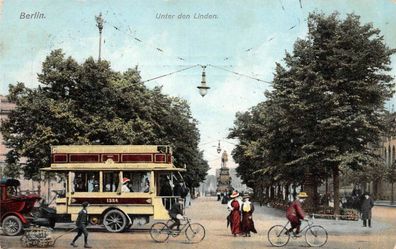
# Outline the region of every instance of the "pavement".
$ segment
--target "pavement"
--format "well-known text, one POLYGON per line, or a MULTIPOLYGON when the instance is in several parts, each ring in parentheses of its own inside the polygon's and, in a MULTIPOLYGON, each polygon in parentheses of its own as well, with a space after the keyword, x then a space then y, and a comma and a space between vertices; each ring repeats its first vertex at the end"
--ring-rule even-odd
MULTIPOLYGON (((101 226, 90 227, 89 241, 93 248, 118 249, 157 249, 168 248, 177 249, 181 248, 226 249, 240 248, 253 249, 258 248, 262 249, 273 248, 267 240, 267 233, 270 227, 276 224, 286 224, 285 212, 263 206, 255 205, 256 208, 253 217, 258 234, 254 234, 250 237, 232 237, 230 230, 226 225, 226 217, 228 213, 226 206, 221 204, 211 197, 201 197, 194 200, 192 206, 186 210, 186 214, 192 221, 201 223, 206 228, 206 237, 200 244, 187 244, 184 234, 174 238, 170 237, 166 243, 155 243, 150 237, 148 230, 150 224, 143 226, 133 226, 129 232, 121 233, 108 233, 101 226)), ((373 210, 373 228, 364 228, 361 221, 352 221, 315 219, 314 223, 324 226, 329 233, 328 243, 322 248, 341 249, 393 249, 396 243, 396 208, 376 206, 373 210)), ((19 237, 0 236, 0 245, 4 248, 21 248, 19 237)), ((69 244, 75 234, 70 232, 56 241, 55 248, 71 248, 69 244)), ((307 248, 308 246, 303 238, 291 239, 285 248, 307 248)), ((63 223, 56 226, 53 237, 60 236, 75 225, 63 223)), ((76 242, 82 249, 82 237, 76 242)))
POLYGON ((375 206, 382 206, 391 207, 395 207, 396 209, 396 199, 392 205, 391 202, 387 200, 378 200, 374 202, 375 206))

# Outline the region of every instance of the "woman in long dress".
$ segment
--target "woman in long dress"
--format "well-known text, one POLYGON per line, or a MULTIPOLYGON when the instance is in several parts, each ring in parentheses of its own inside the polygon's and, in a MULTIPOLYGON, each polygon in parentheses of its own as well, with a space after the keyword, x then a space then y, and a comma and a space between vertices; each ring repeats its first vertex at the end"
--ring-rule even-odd
POLYGON ((235 192, 229 197, 233 199, 232 200, 230 204, 231 211, 230 215, 231 231, 234 236, 236 236, 241 233, 241 221, 240 204, 236 197, 240 196, 238 192, 235 192))
POLYGON ((256 229, 255 228, 252 213, 253 215, 254 210, 254 206, 250 201, 250 196, 248 195, 244 195, 243 198, 242 209, 241 207, 242 215, 242 219, 241 228, 244 235, 244 236, 248 237, 252 236, 250 234, 250 232, 257 233, 256 229))

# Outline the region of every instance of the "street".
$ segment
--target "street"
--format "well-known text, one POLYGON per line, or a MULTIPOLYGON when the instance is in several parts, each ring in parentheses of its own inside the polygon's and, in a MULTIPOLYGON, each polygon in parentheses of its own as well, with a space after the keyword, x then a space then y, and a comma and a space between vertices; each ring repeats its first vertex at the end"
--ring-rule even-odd
MULTIPOLYGON (((119 249, 126 248, 130 249, 151 248, 159 249, 162 248, 214 248, 218 249, 223 248, 272 248, 267 239, 267 231, 273 225, 286 223, 283 212, 266 207, 261 207, 257 205, 254 215, 255 224, 258 234, 253 234, 252 237, 233 237, 226 225, 226 218, 227 213, 225 205, 221 205, 214 197, 203 197, 193 200, 192 206, 186 209, 186 215, 192 219, 192 222, 200 222, 206 229, 206 237, 200 244, 188 244, 183 233, 174 239, 171 235, 167 242, 162 244, 153 242, 148 232, 149 224, 144 226, 144 228, 136 229, 134 224, 132 231, 121 233, 109 233, 99 228, 94 228, 90 229, 89 238, 90 245, 94 248, 115 248, 119 249)), ((362 227, 361 221, 335 221, 331 220, 315 219, 313 223, 321 225, 326 228, 329 234, 328 243, 322 248, 353 249, 393 249, 396 243, 396 208, 382 207, 375 207, 373 210, 373 228, 366 228, 362 227)), ((19 237, 12 237, 0 236, 2 248, 22 248, 20 244, 19 237)), ((63 236, 56 241, 55 248, 72 248, 69 244, 75 234, 71 233, 63 236)), ((296 239, 291 239, 285 248, 304 248, 308 247, 303 237, 296 239)), ((62 225, 55 229, 53 236, 56 237, 73 227, 72 224, 62 225)), ((83 236, 77 242, 79 248, 83 248, 83 236)))

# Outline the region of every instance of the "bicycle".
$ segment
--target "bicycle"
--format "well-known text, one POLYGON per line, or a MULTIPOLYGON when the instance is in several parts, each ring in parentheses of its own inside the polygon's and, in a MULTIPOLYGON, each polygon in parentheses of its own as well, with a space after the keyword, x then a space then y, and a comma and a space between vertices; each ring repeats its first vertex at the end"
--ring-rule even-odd
MULTIPOLYGON (((326 229, 319 225, 313 225, 313 220, 304 220, 307 221, 307 225, 300 230, 300 235, 305 231, 305 235, 304 233, 306 243, 310 246, 315 247, 320 247, 326 244, 328 238, 328 234, 326 229)), ((272 246, 279 247, 285 246, 289 241, 291 236, 294 240, 299 237, 294 234, 294 232, 289 232, 287 227, 290 222, 289 221, 284 225, 275 225, 270 228, 267 235, 268 239, 272 246)))
POLYGON ((150 229, 150 235, 153 240, 157 242, 162 243, 168 240, 169 236, 176 237, 180 235, 184 230, 184 233, 189 242, 194 243, 199 243, 204 239, 205 235, 205 228, 201 224, 197 223, 191 223, 190 219, 184 216, 185 223, 181 224, 182 227, 178 230, 173 230, 168 227, 174 221, 170 218, 166 223, 162 222, 157 222, 152 225, 150 229))

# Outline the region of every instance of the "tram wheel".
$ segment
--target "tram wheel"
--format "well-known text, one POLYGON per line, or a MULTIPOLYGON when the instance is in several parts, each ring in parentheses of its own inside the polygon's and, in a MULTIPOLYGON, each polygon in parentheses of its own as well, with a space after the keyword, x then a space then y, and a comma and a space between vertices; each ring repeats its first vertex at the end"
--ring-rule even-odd
POLYGON ((107 231, 115 233, 117 232, 121 232, 126 228, 128 221, 128 220, 124 213, 119 210, 115 209, 108 211, 105 215, 103 219, 103 223, 107 231))

